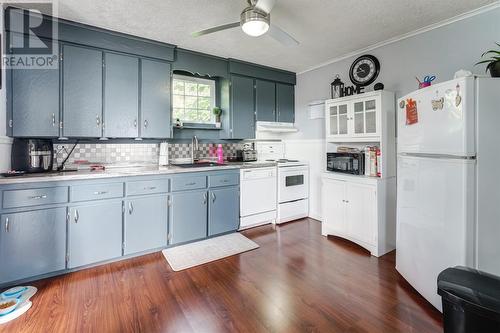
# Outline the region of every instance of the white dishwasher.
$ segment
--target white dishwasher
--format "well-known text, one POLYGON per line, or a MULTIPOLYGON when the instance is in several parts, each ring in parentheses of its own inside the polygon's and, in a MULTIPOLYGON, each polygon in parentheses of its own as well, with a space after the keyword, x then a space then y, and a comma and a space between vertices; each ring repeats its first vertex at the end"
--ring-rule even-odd
POLYGON ((265 224, 271 223, 275 223, 277 214, 277 167, 264 167, 260 168, 240 169, 240 230, 265 224))

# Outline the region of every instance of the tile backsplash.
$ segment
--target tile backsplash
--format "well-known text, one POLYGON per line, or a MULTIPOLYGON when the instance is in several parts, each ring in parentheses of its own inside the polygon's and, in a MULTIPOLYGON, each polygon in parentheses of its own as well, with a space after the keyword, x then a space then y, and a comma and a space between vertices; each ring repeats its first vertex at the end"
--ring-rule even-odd
MULTIPOLYGON (((81 143, 76 146, 67 163, 72 164, 76 161, 87 161, 93 163, 118 164, 136 163, 145 164, 158 164, 159 144, 153 143, 137 143, 129 144, 121 143, 117 144, 113 143, 81 143)), ((191 157, 191 145, 188 143, 169 143, 169 159, 187 158, 191 157)), ((57 165, 61 164, 71 150, 74 144, 66 144, 56 143, 54 147, 55 161, 57 165)), ((198 158, 216 157, 216 150, 217 144, 209 143, 201 143, 197 154, 198 158)), ((243 143, 223 143, 224 156, 235 156, 238 149, 242 149, 243 143)))
MULTIPOLYGON (((191 158, 191 144, 186 144, 173 143, 169 145, 169 159, 184 158, 191 158)), ((198 158, 213 158, 217 156, 216 154, 217 144, 209 143, 210 144, 205 144, 201 143, 203 144, 199 144, 199 149, 197 154, 198 158)), ((243 148, 243 144, 237 143, 225 143, 227 144, 222 144, 224 152, 225 157, 231 156, 235 156, 237 150, 243 148)))

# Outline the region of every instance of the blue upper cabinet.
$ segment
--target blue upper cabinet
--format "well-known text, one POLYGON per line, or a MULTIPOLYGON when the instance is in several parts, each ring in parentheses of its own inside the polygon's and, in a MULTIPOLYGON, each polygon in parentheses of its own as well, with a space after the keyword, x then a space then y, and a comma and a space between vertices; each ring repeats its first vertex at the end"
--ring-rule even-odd
POLYGON ((231 79, 231 125, 232 123, 231 132, 231 139, 250 139, 255 138, 255 109, 254 86, 254 78, 233 75, 231 79))
POLYGON ((104 119, 105 123, 104 132, 104 136, 110 138, 137 138, 139 134, 138 126, 139 122, 139 59, 135 57, 111 53, 105 53, 104 90, 104 119))
POLYGON ((258 121, 265 121, 272 122, 276 121, 276 83, 274 82, 257 79, 255 80, 256 108, 256 116, 258 121))
POLYGON ((292 123, 295 121, 294 94, 294 85, 286 84, 276 83, 276 97, 277 121, 280 122, 285 122, 292 123))
MULTIPOLYGON (((59 69, 28 69, 11 70, 7 72, 10 76, 12 90, 10 99, 12 100, 11 109, 8 113, 10 116, 9 123, 11 126, 11 132, 14 137, 59 137, 59 121, 60 116, 59 103, 59 69)), ((23 35, 17 34, 12 34, 12 38, 23 38, 23 35)))
POLYGON ((140 134, 143 138, 171 138, 171 67, 170 63, 141 59, 141 79, 140 134))
POLYGON ((63 60, 62 64, 63 78, 63 104, 63 136, 68 137, 89 137, 98 138, 102 136, 103 117, 102 106, 103 87, 102 85, 103 53, 98 50, 88 48, 65 45, 63 47, 63 60))
MULTIPOLYGON (((59 69, 22 70, 18 69, 7 72, 7 134, 16 137, 26 137, 113 138, 130 138, 163 139, 172 137, 171 83, 173 70, 188 72, 194 75, 216 77, 216 104, 223 109, 222 128, 212 131, 203 130, 208 139, 255 139, 255 121, 294 122, 294 86, 296 82, 296 73, 231 59, 227 59, 182 49, 175 49, 175 46, 55 18, 47 18, 58 22, 58 41, 61 57, 59 69)), ((6 26, 7 33, 14 38, 28 38, 19 25, 6 26)), ((49 39, 53 37, 45 26, 37 30, 37 37, 49 39)), ((20 13, 12 12, 19 19, 20 13)))

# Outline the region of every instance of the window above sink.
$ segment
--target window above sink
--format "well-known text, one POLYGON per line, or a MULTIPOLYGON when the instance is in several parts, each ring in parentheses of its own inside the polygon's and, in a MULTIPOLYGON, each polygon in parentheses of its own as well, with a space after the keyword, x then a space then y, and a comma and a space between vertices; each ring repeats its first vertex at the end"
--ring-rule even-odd
POLYGON ((215 105, 216 85, 214 80, 188 76, 180 75, 173 75, 173 120, 180 119, 183 123, 204 124, 215 124, 215 117, 212 112, 215 105))

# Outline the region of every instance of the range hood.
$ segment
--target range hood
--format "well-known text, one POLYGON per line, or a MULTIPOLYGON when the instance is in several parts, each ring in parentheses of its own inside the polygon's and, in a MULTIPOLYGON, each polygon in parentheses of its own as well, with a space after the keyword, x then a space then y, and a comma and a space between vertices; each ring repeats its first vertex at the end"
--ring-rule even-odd
POLYGON ((298 132, 298 130, 294 125, 293 123, 277 122, 269 122, 257 121, 256 124, 256 131, 259 132, 279 132, 283 133, 286 132, 288 133, 293 132, 298 132))

